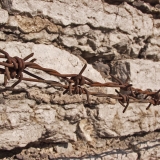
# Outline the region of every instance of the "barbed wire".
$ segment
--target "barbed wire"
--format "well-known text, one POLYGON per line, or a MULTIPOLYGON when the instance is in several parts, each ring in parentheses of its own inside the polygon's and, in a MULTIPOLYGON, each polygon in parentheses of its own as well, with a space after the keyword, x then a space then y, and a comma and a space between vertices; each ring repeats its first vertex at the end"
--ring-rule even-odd
POLYGON ((149 103, 148 107, 146 109, 148 110, 151 106, 152 105, 157 106, 155 105, 160 105, 160 89, 154 93, 151 89, 143 90, 136 88, 133 87, 132 84, 128 83, 129 79, 129 75, 127 78, 125 82, 123 82, 118 78, 111 74, 112 79, 117 82, 112 82, 104 83, 96 82, 82 75, 85 70, 87 66, 87 64, 85 64, 79 73, 80 74, 62 74, 55 70, 49 68, 45 68, 35 63, 36 59, 34 58, 29 61, 28 60, 33 57, 34 53, 29 54, 29 55, 24 58, 23 59, 17 56, 13 57, 12 57, 5 51, 1 49, 0 48, 0 53, 4 54, 0 56, 0 58, 6 59, 6 61, 4 61, 0 62, 0 65, 4 67, 5 68, 0 68, 0 74, 4 74, 4 83, 5 91, 14 89, 14 87, 23 81, 28 81, 49 84, 54 87, 61 87, 65 89, 63 93, 64 94, 74 95, 76 94, 80 95, 82 94, 86 94, 87 99, 87 103, 90 104, 90 100, 89 97, 90 95, 100 97, 106 97, 118 100, 118 101, 124 108, 123 113, 126 111, 130 103, 138 102, 141 103, 149 103), (42 71, 48 74, 56 77, 61 78, 66 82, 66 85, 62 84, 59 82, 44 79, 26 70, 28 68, 30 68, 42 71), (88 91, 85 87, 86 85, 90 87, 115 87, 120 89, 120 91, 116 90, 114 91, 118 94, 117 95, 98 92, 94 92, 88 91), (11 87, 7 87, 7 84, 10 79, 18 79, 11 87), (26 78, 23 76, 23 72, 24 73, 30 76, 32 78, 26 78))

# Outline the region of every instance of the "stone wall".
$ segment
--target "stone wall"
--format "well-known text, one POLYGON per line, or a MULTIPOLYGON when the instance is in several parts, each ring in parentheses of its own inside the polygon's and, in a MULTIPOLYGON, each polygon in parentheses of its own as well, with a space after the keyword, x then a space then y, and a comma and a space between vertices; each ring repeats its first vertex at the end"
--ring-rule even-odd
MULTIPOLYGON (((0 48, 6 51, 12 56, 17 56, 24 57, 33 52, 37 63, 44 67, 54 69, 61 73, 78 73, 86 62, 88 67, 83 74, 95 81, 103 82, 107 82, 111 80, 110 73, 125 81, 128 75, 133 86, 144 90, 149 88, 154 91, 159 89, 160 82, 160 4, 158 0, 151 1, 117 0, 112 1, 108 0, 79 0, 77 1, 68 0, 1 0, 0 17, 0 48)), ((46 84, 40 83, 24 81, 17 85, 14 92, 7 91, 0 94, 0 159, 65 159, 65 157, 72 159, 129 159, 160 159, 160 106, 153 106, 148 110, 146 110, 147 104, 139 103, 134 103, 130 104, 126 112, 122 114, 123 108, 116 100, 105 98, 98 98, 91 95, 90 99, 92 106, 87 105, 85 95, 63 95, 63 88, 56 88, 46 84)), ((35 74, 49 80, 54 80, 62 83, 62 79, 47 74, 41 71, 33 70, 29 70, 35 74)), ((115 88, 110 88, 87 88, 97 91, 102 91, 106 93, 115 93, 115 88)), ((3 75, 0 75, 0 89, 4 88, 3 85, 3 75)), ((16 80, 12 80, 6 85, 10 86, 16 80)))

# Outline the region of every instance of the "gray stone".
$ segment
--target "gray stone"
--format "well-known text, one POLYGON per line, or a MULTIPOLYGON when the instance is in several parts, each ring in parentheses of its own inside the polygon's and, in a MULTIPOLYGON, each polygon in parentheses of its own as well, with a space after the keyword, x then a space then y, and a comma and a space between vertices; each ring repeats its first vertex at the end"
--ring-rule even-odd
POLYGON ((20 126, 26 123, 29 123, 30 121, 30 115, 33 111, 29 106, 30 100, 26 101, 28 100, 20 100, 22 101, 14 100, 10 100, 10 101, 5 103, 5 105, 2 105, 1 103, 2 110, 0 112, 1 121, 0 126, 2 128, 7 128, 7 127, 11 128, 15 128, 20 126))
POLYGON ((89 29, 88 34, 87 36, 91 39, 95 39, 97 41, 103 41, 105 34, 101 32, 103 31, 99 30, 90 30, 89 29))
POLYGON ((35 150, 37 149, 32 147, 28 149, 27 152, 32 153, 30 154, 36 153, 37 150, 35 150))
POLYGON ((93 125, 86 119, 82 119, 79 123, 79 134, 83 140, 88 141, 92 141, 93 140, 91 136, 91 135, 93 131, 93 125))
POLYGON ((136 58, 138 58, 140 51, 142 48, 139 44, 132 44, 131 47, 131 52, 130 53, 131 57, 136 58))
POLYGON ((113 47, 116 48, 118 53, 122 54, 126 54, 130 55, 130 50, 131 50, 130 46, 128 42, 123 41, 121 42, 120 42, 114 45, 113 47))
POLYGON ((100 72, 102 72, 100 73, 104 76, 109 76, 110 72, 110 68, 108 64, 104 64, 101 62, 95 62, 93 65, 94 69, 95 68, 100 72))
MULTIPOLYGON (((12 1, 12 9, 18 11, 22 12, 26 12, 30 14, 36 14, 33 18, 25 16, 18 15, 9 17, 9 27, 14 27, 19 28, 22 33, 29 33, 27 34, 20 34, 24 41, 33 41, 36 43, 50 44, 54 41, 63 46, 71 48, 75 47, 79 49, 83 52, 85 58, 90 58, 95 56, 99 56, 99 53, 109 52, 100 45, 105 44, 112 46, 117 44, 119 46, 117 49, 118 53, 124 53, 129 55, 134 58, 137 57, 139 51, 141 47, 135 41, 134 43, 134 38, 145 37, 154 35, 159 34, 159 25, 158 19, 154 20, 148 15, 142 13, 130 5, 125 3, 120 6, 110 5, 106 3, 99 0, 93 3, 90 0, 86 2, 81 1, 75 2, 70 1, 65 1, 65 4, 61 1, 39 1, 39 5, 37 5, 36 1, 20 2, 17 0, 12 1), (47 15, 50 19, 42 18, 38 14, 47 15), (59 25, 67 25, 67 27, 62 27, 59 25), (132 44, 124 43, 128 41, 132 44), (68 6, 69 10, 64 9, 68 6), (84 12, 86 14, 82 16, 84 12), (24 10, 24 6, 26 7, 24 10), (66 10, 66 12, 62 11, 66 10), (93 25, 93 29, 91 29, 93 25), (24 5, 23 7, 22 2, 24 5), (56 34, 49 34, 54 33, 56 34)), ((150 56, 151 54, 148 55, 149 59, 159 60, 159 55, 150 56)), ((156 54, 158 54, 159 49, 157 48, 156 54)), ((152 45, 152 49, 154 52, 154 45, 152 45)), ((124 2, 133 2, 128 0, 124 2)))
POLYGON ((110 61, 119 59, 120 58, 120 54, 118 53, 116 52, 118 51, 113 50, 113 51, 106 53, 99 54, 101 55, 99 56, 106 60, 110 61))
POLYGON ((63 30, 63 34, 72 36, 76 34, 75 33, 74 29, 69 26, 70 27, 65 27, 63 30))
POLYGON ((92 49, 94 51, 95 51, 97 47, 96 46, 96 45, 95 41, 94 41, 90 39, 89 38, 87 42, 92 49))
POLYGON ((23 160, 28 160, 29 158, 29 156, 27 155, 23 155, 23 160))
POLYGON ((159 36, 160 35, 159 31, 160 27, 160 19, 155 19, 153 20, 154 24, 153 33, 155 36, 159 36))
POLYGON ((68 120, 72 123, 74 123, 78 122, 82 119, 87 117, 87 115, 86 110, 82 104, 81 105, 71 104, 69 105, 65 105, 65 109, 66 109, 65 113, 64 118, 68 120))

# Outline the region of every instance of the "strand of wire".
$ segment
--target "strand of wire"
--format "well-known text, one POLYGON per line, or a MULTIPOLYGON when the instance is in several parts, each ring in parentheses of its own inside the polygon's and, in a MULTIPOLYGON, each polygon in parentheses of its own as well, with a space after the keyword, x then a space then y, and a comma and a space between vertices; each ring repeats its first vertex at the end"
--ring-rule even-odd
POLYGON ((11 90, 23 80, 28 81, 36 82, 45 83, 49 84, 53 86, 63 87, 66 90, 62 93, 65 94, 69 92, 70 95, 75 94, 86 94, 88 104, 90 104, 89 96, 91 95, 99 97, 107 97, 115 99, 117 99, 120 104, 124 107, 123 114, 127 109, 130 103, 134 102, 145 103, 149 103, 148 107, 145 109, 149 109, 151 105, 159 105, 160 103, 160 90, 156 91, 158 92, 153 92, 149 89, 144 91, 140 89, 132 87, 132 86, 133 85, 128 83, 129 79, 129 75, 126 80, 127 81, 123 82, 119 79, 113 75, 111 75, 112 79, 116 81, 117 82, 111 82, 105 83, 95 82, 88 78, 82 75, 87 66, 87 64, 85 64, 81 71, 77 74, 62 74, 55 70, 47 68, 45 68, 33 62, 37 61, 34 58, 28 62, 25 62, 35 54, 32 53, 30 54, 24 58, 23 59, 19 57, 15 56, 16 57, 11 57, 8 53, 0 49, 0 52, 4 55, 0 55, 0 58, 5 58, 8 60, 1 62, 0 61, 0 65, 4 66, 4 69, 0 68, 0 74, 4 74, 4 82, 5 90, 9 89, 9 88, 6 87, 7 83, 11 78, 14 79, 14 78, 18 79, 10 88, 10 90, 11 90), (64 80, 68 82, 68 85, 64 85, 58 82, 44 79, 24 69, 31 68, 43 71, 50 75, 63 78, 64 80), (101 93, 90 92, 85 88, 81 86, 87 85, 91 87, 119 87, 121 91, 115 90, 117 94, 117 95, 101 93), (27 78, 23 77, 23 72, 28 75, 32 77, 34 78, 27 78), (138 97, 142 96, 145 98, 140 98, 138 97), (120 92, 122 91, 123 93, 120 92))

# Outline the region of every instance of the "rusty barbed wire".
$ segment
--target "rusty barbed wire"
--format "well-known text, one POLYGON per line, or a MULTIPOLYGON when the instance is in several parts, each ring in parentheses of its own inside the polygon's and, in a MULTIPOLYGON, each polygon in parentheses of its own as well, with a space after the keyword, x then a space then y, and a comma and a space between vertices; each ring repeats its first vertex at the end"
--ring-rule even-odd
POLYGON ((87 64, 85 64, 79 73, 80 74, 62 74, 55 70, 49 68, 45 68, 35 63, 36 59, 34 58, 29 61, 28 60, 33 57, 34 53, 29 54, 29 55, 24 58, 23 59, 17 56, 13 57, 12 57, 5 51, 1 49, 0 48, 0 53, 4 54, 0 56, 0 58, 6 59, 6 61, 0 62, 0 65, 5 67, 4 68, 0 68, 0 74, 4 74, 4 87, 5 87, 4 91, 9 90, 13 90, 14 87, 19 84, 22 80, 27 81, 43 83, 46 83, 54 87, 61 87, 65 89, 63 93, 64 94, 69 93, 69 95, 73 95, 76 94, 80 95, 82 94, 86 94, 88 104, 90 104, 89 96, 106 97, 118 100, 118 101, 124 108, 123 113, 126 111, 130 103, 136 102, 143 103, 149 103, 148 107, 146 109, 148 110, 151 105, 157 106, 155 105, 160 105, 160 90, 154 92, 150 89, 144 90, 144 91, 140 89, 132 87, 132 86, 133 85, 128 83, 129 79, 129 75, 127 78, 125 82, 123 82, 118 78, 113 75, 111 75, 112 79, 117 82, 112 82, 104 83, 96 82, 82 75, 85 70, 87 66, 87 64), (62 84, 59 82, 44 79, 26 70, 27 68, 31 68, 39 70, 44 72, 50 75, 58 77, 63 79, 67 84, 67 85, 62 84), (90 87, 115 87, 120 89, 120 91, 119 92, 116 88, 115 92, 118 94, 116 95, 97 92, 92 92, 88 91, 84 86, 86 85, 90 87), (18 79, 11 87, 7 87, 7 84, 10 79, 16 79, 14 78, 18 79), (28 75, 33 78, 26 78, 23 76, 23 72, 24 73, 28 75))

